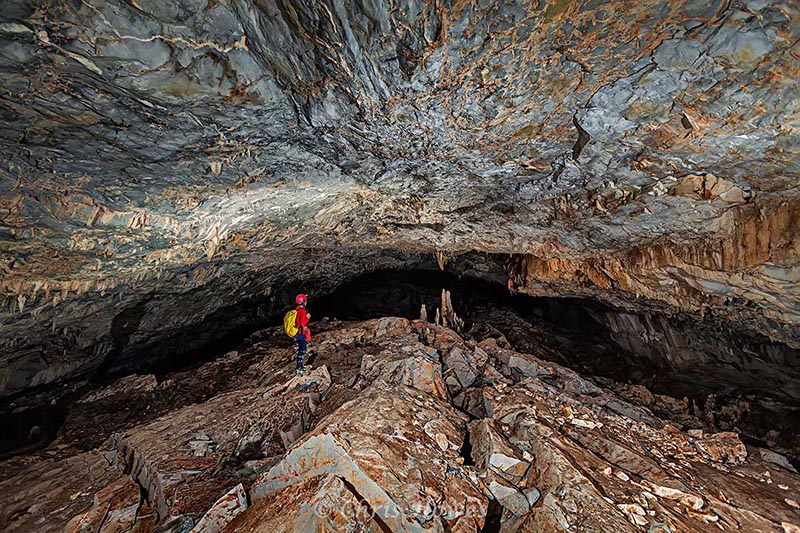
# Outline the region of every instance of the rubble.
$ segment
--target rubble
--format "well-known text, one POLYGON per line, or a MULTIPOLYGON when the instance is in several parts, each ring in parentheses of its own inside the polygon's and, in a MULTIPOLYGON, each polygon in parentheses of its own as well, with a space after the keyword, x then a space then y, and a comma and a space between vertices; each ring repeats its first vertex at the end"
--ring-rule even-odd
POLYGON ((695 445, 701 453, 713 461, 717 461, 728 464, 739 464, 745 461, 747 455, 747 451, 744 445, 736 434, 731 432, 723 432, 700 438, 695 443, 695 445))
POLYGON ((307 375, 292 377, 286 384, 272 389, 245 389, 220 395, 204 403, 186 407, 124 434, 112 435, 102 454, 123 472, 132 476, 147 492, 148 503, 157 511, 160 519, 197 514, 205 509, 225 490, 235 485, 236 476, 223 480, 215 478, 214 471, 224 463, 241 462, 253 455, 264 457, 277 457, 308 428, 309 420, 322 396, 331 383, 326 368, 322 367, 307 375))
POLYGON ((40 457, 33 461, 17 465, 11 472, 4 472, 0 482, 0 530, 17 531, 61 532, 69 522, 75 529, 82 522, 92 527, 101 525, 104 521, 106 499, 115 499, 119 493, 123 499, 114 501, 115 511, 113 521, 124 524, 127 520, 126 513, 129 501, 127 490, 132 488, 119 471, 112 467, 96 451, 77 454, 60 459, 40 457), (70 520, 94 506, 98 509, 88 518, 77 523, 70 520), (95 497, 97 493, 101 493, 100 498, 95 497))
MULTIPOLYGON (((435 324, 397 319, 380 319, 336 326, 317 336, 325 355, 306 375, 293 376, 289 347, 277 351, 257 342, 234 358, 226 355, 205 364, 194 379, 204 380, 218 372, 214 365, 241 364, 243 371, 229 375, 226 391, 114 433, 101 449, 80 453, 57 443, 43 453, 65 455, 55 460, 39 457, 12 459, 19 471, 0 480, 0 527, 41 531, 153 531, 433 531, 478 532, 486 525, 510 532, 569 531, 702 531, 733 524, 744 532, 797 529, 800 476, 768 450, 747 449, 735 433, 693 430, 691 434, 559 365, 489 342, 473 342, 435 324)), ((631 397, 653 406, 660 400, 634 388, 631 397)))
POLYGON ((145 392, 154 390, 159 385, 154 375, 149 375, 134 375, 123 377, 113 384, 101 389, 88 394, 78 401, 82 403, 90 403, 111 398, 115 396, 122 396, 130 393, 134 391, 145 392))
MULTIPOLYGON (((340 478, 358 500, 363 500, 391 531, 406 531, 438 530, 460 524, 471 523, 473 532, 481 528, 488 503, 477 486, 455 460, 462 443, 465 422, 461 416, 437 397, 405 386, 375 383, 360 394, 358 398, 344 405, 294 446, 281 461, 254 484, 252 491, 254 500, 264 499, 277 492, 316 477, 340 478)), ((282 509, 284 520, 297 526, 313 522, 313 509, 303 506, 286 509, 279 500, 272 504, 282 509)))
POLYGON ((211 507, 196 524, 190 533, 217 533, 224 530, 233 519, 248 508, 247 496, 241 483, 233 488, 226 494, 214 503, 211 507))
MULTIPOLYGON (((66 531, 73 533, 86 533, 124 531, 130 531, 138 521, 141 526, 148 517, 140 516, 139 509, 142 497, 139 487, 130 476, 124 476, 103 488, 96 493, 92 508, 84 514, 74 517, 66 526, 66 531)), ((155 520, 150 519, 150 527, 155 526, 155 520)))

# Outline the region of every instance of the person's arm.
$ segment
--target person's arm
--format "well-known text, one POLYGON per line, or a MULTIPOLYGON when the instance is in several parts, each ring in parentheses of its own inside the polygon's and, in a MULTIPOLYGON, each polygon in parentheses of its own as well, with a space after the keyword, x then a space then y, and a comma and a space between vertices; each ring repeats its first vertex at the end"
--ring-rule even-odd
POLYGON ((308 314, 304 308, 301 308, 297 310, 296 325, 301 332, 305 332, 308 324, 309 320, 308 314))

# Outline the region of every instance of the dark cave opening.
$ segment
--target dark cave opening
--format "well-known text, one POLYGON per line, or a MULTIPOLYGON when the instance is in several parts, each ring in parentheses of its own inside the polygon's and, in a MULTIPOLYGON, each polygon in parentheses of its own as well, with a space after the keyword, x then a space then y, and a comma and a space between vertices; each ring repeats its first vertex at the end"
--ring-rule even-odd
POLYGON ((800 351, 762 337, 736 330, 710 316, 700 317, 686 314, 664 315, 653 312, 636 313, 584 298, 533 297, 521 294, 511 294, 502 284, 436 271, 379 271, 358 278, 340 286, 331 294, 311 299, 310 308, 317 319, 360 320, 384 316, 418 318, 423 303, 430 321, 441 304, 441 289, 450 290, 454 310, 465 322, 464 335, 475 340, 492 337, 505 339, 516 350, 558 363, 596 380, 602 385, 617 384, 644 385, 650 392, 685 401, 693 415, 708 421, 721 430, 737 430, 751 444, 762 446, 769 441, 782 443, 788 455, 796 457, 792 443, 800 432, 800 351))
MULTIPOLYGON (((767 432, 776 431, 783 436, 800 434, 800 401, 796 401, 797 368, 781 368, 778 361, 800 361, 800 356, 789 348, 744 336, 739 338, 722 327, 684 317, 637 314, 613 308, 602 302, 579 298, 534 297, 512 293, 502 284, 435 270, 376 271, 348 281, 327 294, 315 294, 311 283, 307 288, 313 327, 319 331, 331 326, 334 320, 349 321, 391 316, 419 319, 421 305, 425 304, 431 322, 441 302, 442 288, 450 291, 454 310, 464 321, 464 336, 476 340, 492 337, 506 341, 514 349, 569 367, 605 385, 612 383, 645 385, 651 392, 687 400, 692 409, 703 415, 714 410, 723 411, 730 405, 745 402, 748 407, 747 416, 725 421, 722 427, 742 430, 754 442, 768 441, 767 432), (786 387, 774 387, 778 375, 788 378, 786 387), (676 344, 675 339, 691 339, 691 344, 676 344), (683 357, 676 362, 672 354, 678 350, 683 357), (771 354, 775 361, 766 360, 764 354, 771 354)), ((0 445, 0 453, 42 447, 55 439, 69 404, 90 389, 97 388, 129 373, 155 374, 159 381, 172 372, 190 370, 217 356, 250 343, 254 332, 279 324, 282 314, 292 306, 294 287, 285 287, 280 295, 274 295, 268 303, 252 300, 210 315, 206 323, 147 348, 160 355, 151 359, 126 359, 120 364, 109 364, 88 383, 72 391, 72 395, 33 409, 16 410, 1 409, 3 426, 9 429, 0 445), (200 340, 201 348, 185 349, 181 339, 200 340)), ((121 352, 124 341, 132 334, 137 313, 131 312, 132 319, 120 320, 115 340, 115 358, 121 352)))

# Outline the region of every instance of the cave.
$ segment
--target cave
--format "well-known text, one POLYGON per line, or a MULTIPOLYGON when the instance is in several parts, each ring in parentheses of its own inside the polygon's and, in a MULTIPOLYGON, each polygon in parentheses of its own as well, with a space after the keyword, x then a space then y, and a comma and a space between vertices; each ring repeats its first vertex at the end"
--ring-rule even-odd
POLYGON ((0 10, 0 467, 0 531, 705 531, 711 529, 800 531, 800 140, 798 131, 800 12, 793 0, 694 1, 266 0, 6 0, 0 10))

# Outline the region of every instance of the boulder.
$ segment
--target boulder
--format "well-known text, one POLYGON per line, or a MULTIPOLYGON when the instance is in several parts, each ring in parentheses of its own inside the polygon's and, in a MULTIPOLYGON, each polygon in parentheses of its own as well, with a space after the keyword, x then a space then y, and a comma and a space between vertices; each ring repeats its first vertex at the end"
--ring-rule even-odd
POLYGON ((191 533, 218 533, 224 530, 231 521, 248 507, 247 498, 244 488, 242 484, 238 484, 227 493, 215 502, 212 506, 197 523, 191 531, 191 533))
POLYGON ((362 360, 358 384, 362 387, 377 380, 409 386, 415 388, 443 401, 447 401, 449 397, 436 351, 432 348, 417 343, 403 348, 385 350, 375 355, 371 354, 365 354, 362 360))
POLYGON ((220 480, 213 474, 221 461, 242 461, 253 458, 278 456, 305 431, 320 395, 330 383, 326 370, 320 369, 310 375, 294 377, 286 384, 273 390, 247 389, 219 395, 206 402, 180 409, 150 423, 110 437, 104 453, 122 472, 129 473, 147 492, 148 503, 155 509, 161 520, 184 515, 199 516, 220 496, 220 489, 228 490, 238 483, 235 476, 220 480))
MULTIPOLYGON (((317 478, 323 478, 320 485, 341 495, 342 485, 331 483, 337 478, 343 481, 343 486, 368 508, 378 521, 393 531, 417 531, 440 530, 459 524, 462 530, 478 531, 482 527, 488 501, 471 477, 467 468, 460 465, 457 451, 463 444, 465 421, 454 409, 430 395, 408 386, 377 382, 327 418, 324 423, 297 442, 281 461, 257 480, 252 489, 253 500, 275 498, 279 492, 317 478), (471 528, 463 529, 466 524, 471 524, 471 528)), ((288 523, 300 528, 316 522, 313 508, 299 504, 279 509, 288 523)), ((278 507, 273 507, 268 512, 279 512, 278 507)))
POLYGON ((478 361, 474 354, 467 351, 460 346, 454 346, 451 350, 447 351, 443 358, 443 365, 446 375, 453 374, 460 389, 466 388, 471 386, 480 373, 480 366, 482 363, 478 361))
POLYGON ((496 480, 492 480, 488 486, 489 490, 493 496, 504 508, 509 510, 515 515, 520 516, 528 514, 530 510, 530 503, 524 494, 516 488, 500 482, 496 480))
POLYGON ((740 464, 746 460, 747 456, 747 451, 745 446, 741 441, 736 433, 730 432, 722 432, 703 437, 696 441, 695 445, 700 453, 711 460, 727 464, 740 464))
POLYGON ((470 423, 470 440, 472 447, 471 455, 477 469, 484 472, 490 471, 513 485, 519 485, 526 476, 530 467, 530 463, 518 458, 518 454, 492 426, 487 420, 478 420, 470 423))

